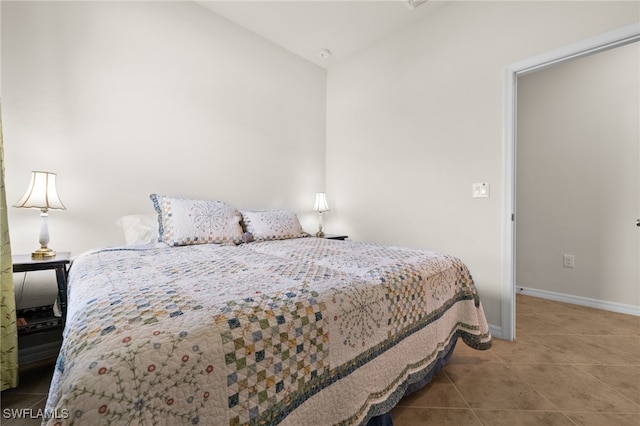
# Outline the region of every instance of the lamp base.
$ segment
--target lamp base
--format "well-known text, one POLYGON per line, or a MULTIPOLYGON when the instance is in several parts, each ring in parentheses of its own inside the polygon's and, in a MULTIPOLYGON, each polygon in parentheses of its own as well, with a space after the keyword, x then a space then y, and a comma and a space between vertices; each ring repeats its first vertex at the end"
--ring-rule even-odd
POLYGON ((321 230, 319 230, 315 235, 316 237, 320 237, 321 238, 325 236, 325 233, 321 230))
POLYGON ((32 259, 40 259, 51 258, 56 256, 56 252, 49 248, 45 247, 41 247, 41 248, 35 251, 31 254, 32 259))

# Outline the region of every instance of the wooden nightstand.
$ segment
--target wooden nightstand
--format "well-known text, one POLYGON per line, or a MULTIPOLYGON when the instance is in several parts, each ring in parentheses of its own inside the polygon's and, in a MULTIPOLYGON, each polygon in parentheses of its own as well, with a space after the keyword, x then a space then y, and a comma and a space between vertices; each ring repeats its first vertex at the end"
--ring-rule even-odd
POLYGON ((63 324, 66 316, 67 298, 67 283, 68 267, 71 255, 70 252, 58 252, 55 257, 40 259, 32 259, 31 255, 16 255, 12 256, 13 270, 14 273, 39 271, 44 270, 55 270, 58 289, 58 293, 63 324))
POLYGON ((343 241, 347 239, 349 237, 346 235, 341 235, 329 234, 325 234, 322 238, 335 240, 339 240, 343 241))

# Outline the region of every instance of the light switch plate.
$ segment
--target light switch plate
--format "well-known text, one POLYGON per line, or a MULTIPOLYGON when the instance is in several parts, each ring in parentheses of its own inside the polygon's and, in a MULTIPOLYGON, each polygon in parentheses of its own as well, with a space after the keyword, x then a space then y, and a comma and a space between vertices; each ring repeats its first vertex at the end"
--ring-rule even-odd
POLYGON ((575 266, 575 260, 574 255, 564 254, 563 257, 563 266, 566 268, 574 268, 575 266))
POLYGON ((473 184, 472 185, 472 198, 489 198, 490 192, 490 187, 489 183, 475 183, 473 184))

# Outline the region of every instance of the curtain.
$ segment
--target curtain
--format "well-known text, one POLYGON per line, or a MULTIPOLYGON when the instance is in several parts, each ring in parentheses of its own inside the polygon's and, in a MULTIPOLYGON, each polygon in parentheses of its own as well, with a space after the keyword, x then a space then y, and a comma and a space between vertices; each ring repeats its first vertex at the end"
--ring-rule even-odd
POLYGON ((0 360, 1 372, 1 390, 17 387, 18 383, 18 348, 16 318, 16 310, 13 280, 13 271, 8 223, 4 173, 5 169, 4 156, 4 147, 2 133, 2 118, 0 113, 0 245, 0 263, 1 291, 0 316, 1 335, 0 348, 1 356, 0 360))

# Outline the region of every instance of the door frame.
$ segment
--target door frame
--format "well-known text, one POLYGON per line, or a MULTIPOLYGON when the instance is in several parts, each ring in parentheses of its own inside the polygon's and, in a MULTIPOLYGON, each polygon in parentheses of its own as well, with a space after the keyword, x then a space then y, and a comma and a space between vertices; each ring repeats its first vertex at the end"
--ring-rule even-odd
POLYGON ((559 63, 597 53, 606 50, 632 43, 640 40, 640 21, 630 25, 560 48, 508 65, 505 70, 504 108, 503 174, 504 178, 503 207, 503 275, 502 298, 502 324, 501 337, 506 340, 515 340, 515 335, 516 247, 515 221, 516 217, 516 195, 517 105, 517 80, 519 76, 539 71, 559 63))

